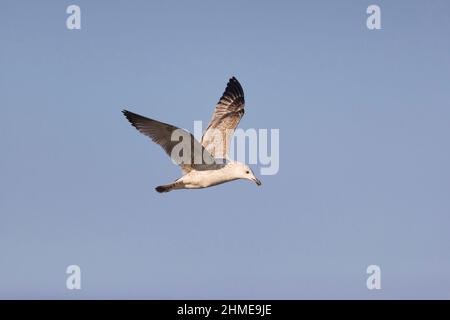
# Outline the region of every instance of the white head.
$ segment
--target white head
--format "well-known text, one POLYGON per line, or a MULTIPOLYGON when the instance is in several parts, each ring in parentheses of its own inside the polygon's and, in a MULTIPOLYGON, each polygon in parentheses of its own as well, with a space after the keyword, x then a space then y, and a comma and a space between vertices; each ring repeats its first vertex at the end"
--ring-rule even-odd
POLYGON ((256 177, 252 171, 247 165, 237 162, 232 162, 227 164, 227 165, 230 169, 233 178, 240 179, 246 179, 254 182, 259 186, 262 184, 260 180, 256 177))

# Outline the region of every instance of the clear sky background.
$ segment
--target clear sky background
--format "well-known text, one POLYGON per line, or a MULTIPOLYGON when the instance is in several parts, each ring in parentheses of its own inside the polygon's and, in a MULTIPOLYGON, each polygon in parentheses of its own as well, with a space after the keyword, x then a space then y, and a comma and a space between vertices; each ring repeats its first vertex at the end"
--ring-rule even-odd
POLYGON ((0 298, 275 298, 297 299, 304 298, 450 298, 450 36, 450 4, 447 0, 421 1, 235 1, 1 1, 0 18, 0 298), (208 121, 229 77, 235 75, 242 83, 246 96, 246 114, 240 128, 280 128, 280 172, 273 176, 261 176, 262 188, 245 180, 201 190, 157 194, 153 187, 178 179, 180 172, 159 147, 133 129, 120 112, 124 108, 192 130, 194 120, 208 121), (382 31, 369 31, 366 27, 366 7, 377 3, 382 9, 382 31), (82 30, 69 31, 66 27, 66 7, 72 3, 82 7, 82 30), (66 290, 66 266, 78 264, 82 271, 82 291, 66 290), (366 289, 366 267, 374 263, 382 267, 382 290, 366 289))

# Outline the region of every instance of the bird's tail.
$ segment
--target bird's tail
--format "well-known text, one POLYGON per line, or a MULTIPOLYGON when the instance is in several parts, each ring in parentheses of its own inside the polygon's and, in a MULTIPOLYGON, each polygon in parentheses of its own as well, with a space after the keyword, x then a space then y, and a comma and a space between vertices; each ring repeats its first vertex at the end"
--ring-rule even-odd
POLYGON ((157 186, 155 189, 156 191, 160 193, 164 193, 168 192, 172 190, 172 186, 169 184, 170 185, 165 185, 157 186))
POLYGON ((161 193, 165 193, 173 190, 182 188, 183 184, 182 183, 178 181, 178 182, 171 183, 166 185, 157 186, 155 189, 157 192, 161 193))

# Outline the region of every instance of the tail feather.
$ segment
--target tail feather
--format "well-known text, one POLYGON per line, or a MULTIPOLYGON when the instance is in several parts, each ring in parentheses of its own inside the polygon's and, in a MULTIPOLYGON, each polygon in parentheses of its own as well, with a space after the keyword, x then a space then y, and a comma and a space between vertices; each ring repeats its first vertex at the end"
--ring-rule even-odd
POLYGON ((158 186, 154 189, 158 192, 161 193, 165 193, 171 191, 172 188, 171 185, 161 185, 163 186, 158 186))
POLYGON ((156 191, 160 193, 164 193, 177 189, 178 189, 183 185, 179 182, 176 182, 165 185, 157 186, 155 189, 156 191))
POLYGON ((184 184, 183 181, 177 180, 175 182, 165 185, 158 186, 154 189, 158 192, 161 193, 165 193, 176 189, 180 189, 184 188, 184 184))

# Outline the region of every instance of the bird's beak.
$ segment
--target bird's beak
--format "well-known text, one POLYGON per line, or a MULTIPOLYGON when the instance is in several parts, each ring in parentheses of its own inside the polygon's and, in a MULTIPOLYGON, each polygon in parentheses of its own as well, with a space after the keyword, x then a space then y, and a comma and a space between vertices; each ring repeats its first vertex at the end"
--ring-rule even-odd
POLYGON ((254 177, 253 176, 252 181, 253 181, 259 186, 263 185, 262 184, 260 180, 258 178, 254 177))

